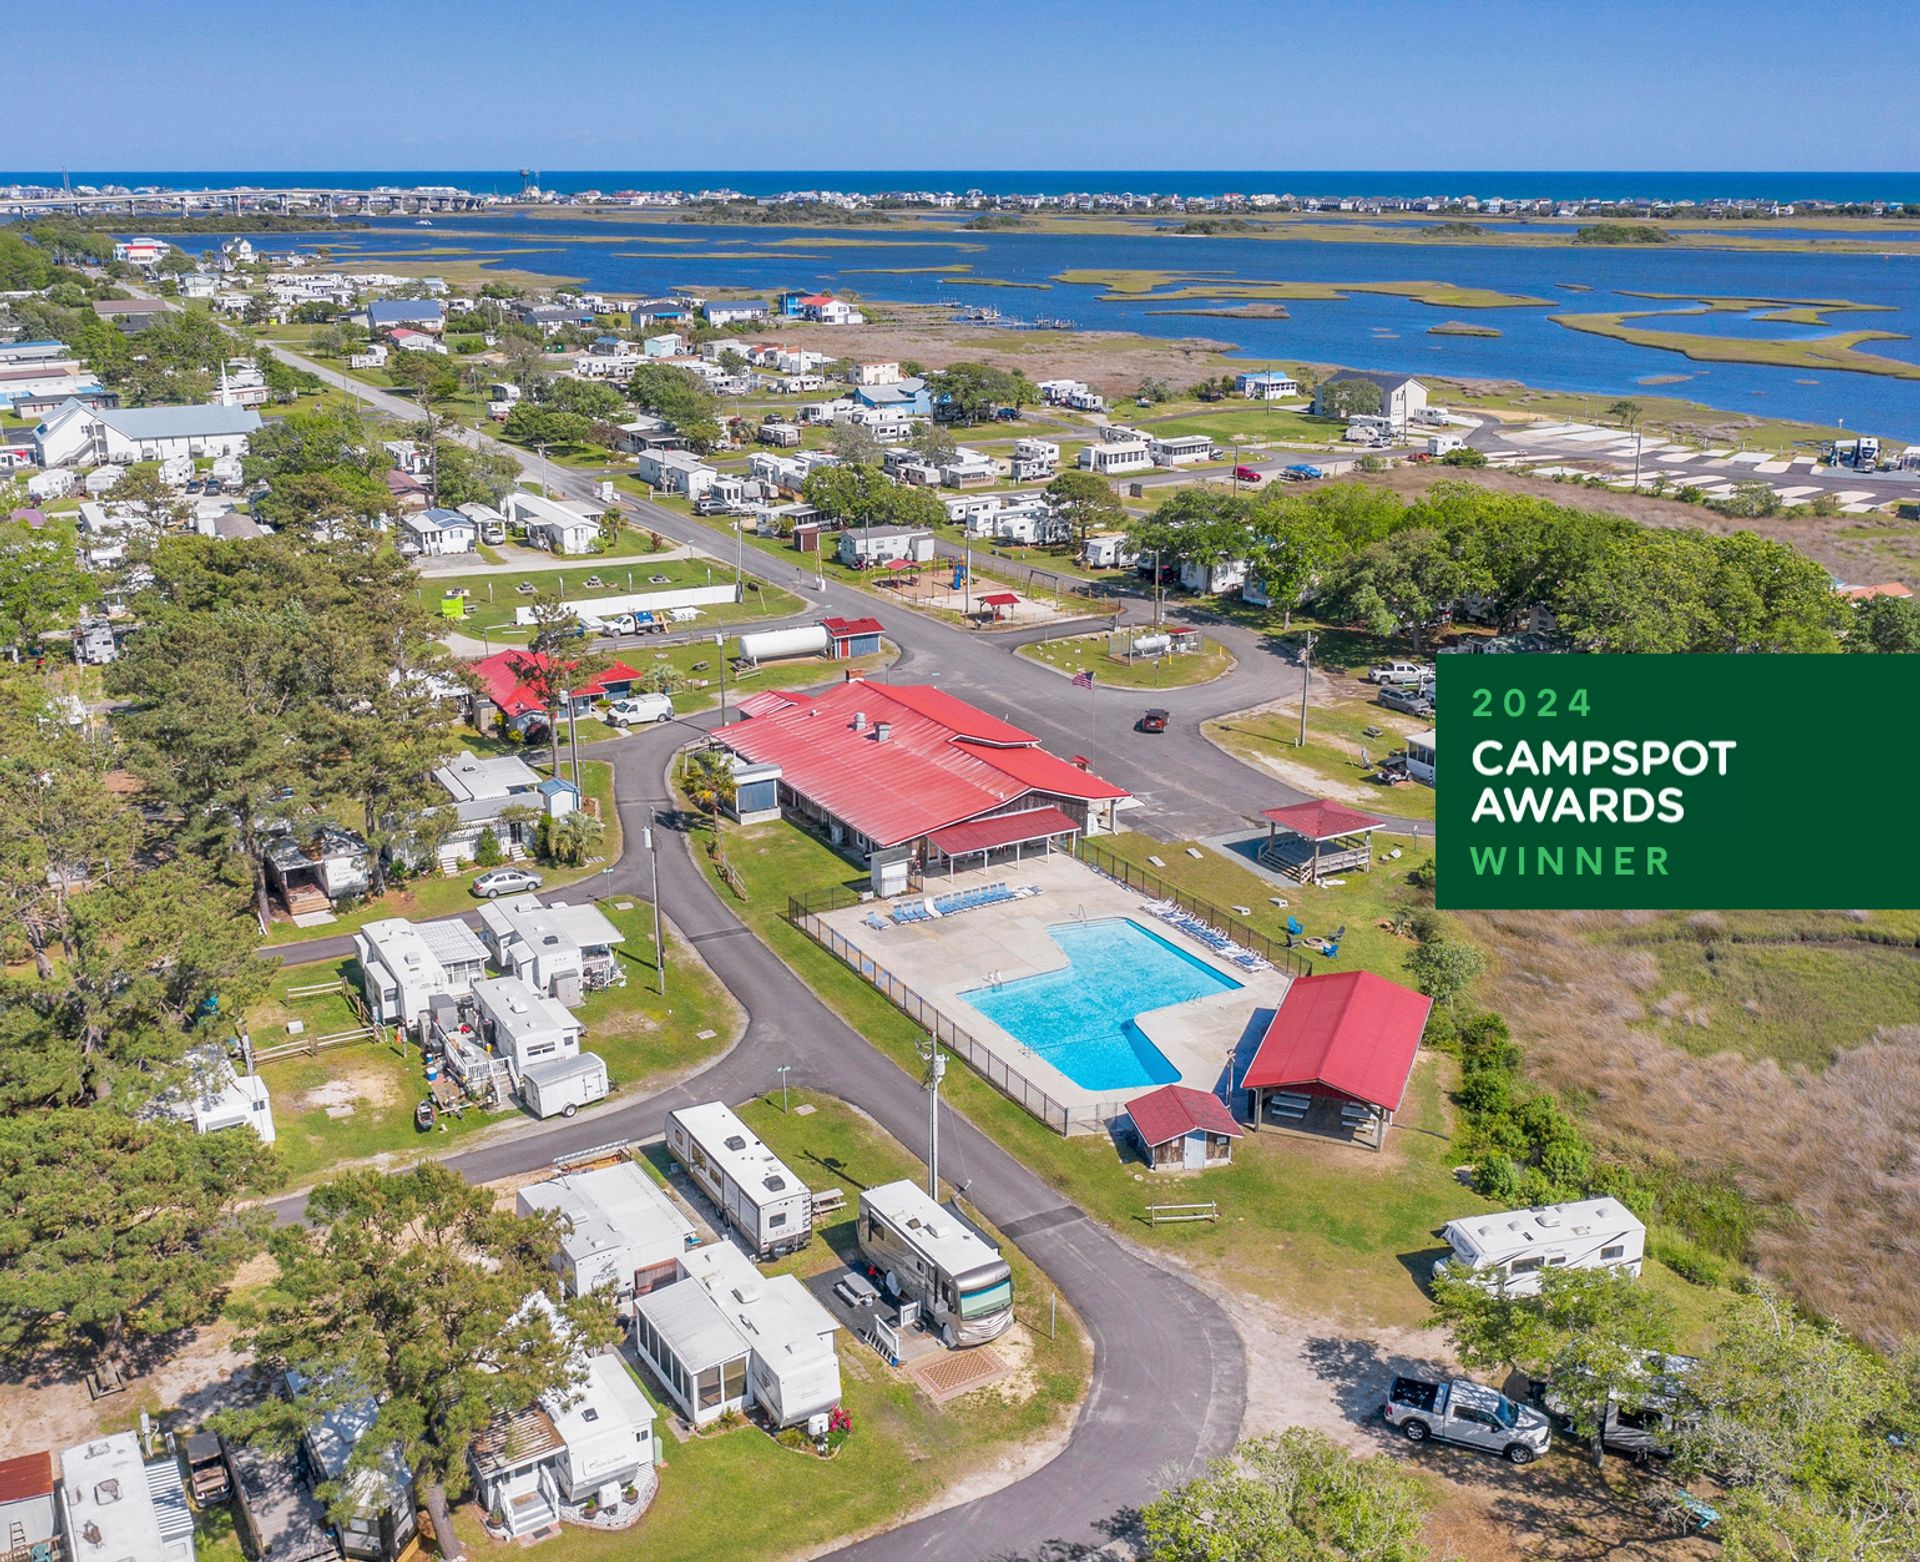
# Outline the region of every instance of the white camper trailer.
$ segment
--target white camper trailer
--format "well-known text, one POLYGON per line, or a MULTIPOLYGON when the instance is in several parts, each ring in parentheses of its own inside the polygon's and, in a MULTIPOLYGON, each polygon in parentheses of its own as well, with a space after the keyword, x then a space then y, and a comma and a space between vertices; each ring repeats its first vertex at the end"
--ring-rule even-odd
POLYGON ((1539 1290, 1541 1273, 1554 1268, 1620 1268, 1637 1277, 1645 1250, 1645 1225, 1614 1198, 1598 1199, 1469 1217, 1447 1223, 1442 1233, 1452 1251, 1435 1266, 1436 1274, 1459 1275, 1512 1294, 1531 1294, 1539 1290))
POLYGON ((903 1180, 863 1191, 856 1230, 860 1252, 883 1274, 890 1295, 917 1302, 951 1348, 984 1344, 1002 1334, 1013 1322, 1011 1271, 998 1249, 953 1209, 936 1203, 915 1182, 903 1180))
POLYGON ((809 1189, 724 1103, 714 1102, 670 1111, 667 1121, 667 1147, 740 1235, 749 1251, 764 1261, 806 1247, 812 1236, 812 1197, 809 1189))

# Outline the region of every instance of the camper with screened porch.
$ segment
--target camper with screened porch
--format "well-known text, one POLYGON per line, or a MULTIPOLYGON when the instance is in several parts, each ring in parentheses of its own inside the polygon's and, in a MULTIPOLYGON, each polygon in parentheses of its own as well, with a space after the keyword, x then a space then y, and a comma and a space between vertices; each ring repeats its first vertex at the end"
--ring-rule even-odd
POLYGON ((1447 1223, 1442 1233, 1452 1251, 1435 1264, 1434 1275, 1459 1276, 1515 1296, 1537 1293, 1542 1273, 1555 1268, 1616 1268, 1638 1277, 1645 1252, 1645 1225, 1615 1198, 1597 1198, 1578 1202, 1468 1217, 1447 1223))
POLYGON ((985 1344, 1006 1331, 1013 1321, 1011 1270, 996 1247, 954 1209, 938 1204, 913 1181, 902 1180, 863 1191, 856 1230, 860 1252, 881 1273, 890 1296, 919 1303, 923 1317, 933 1323, 948 1346, 956 1348, 985 1344))
POLYGON ((730 1108, 719 1101, 674 1110, 667 1115, 667 1148, 738 1233, 747 1251, 764 1261, 807 1247, 812 1235, 812 1196, 810 1190, 730 1108))

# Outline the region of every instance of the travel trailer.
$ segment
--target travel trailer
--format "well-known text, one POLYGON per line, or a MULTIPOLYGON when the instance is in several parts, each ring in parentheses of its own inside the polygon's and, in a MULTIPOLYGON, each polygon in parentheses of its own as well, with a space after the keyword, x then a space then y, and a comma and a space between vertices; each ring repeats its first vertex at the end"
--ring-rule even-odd
POLYGON ((1435 1274, 1460 1275, 1491 1288, 1503 1288, 1512 1295, 1538 1292, 1541 1273, 1554 1268, 1620 1268, 1637 1277, 1645 1250, 1645 1225, 1614 1198, 1598 1199, 1469 1217, 1447 1223, 1442 1233, 1452 1252, 1435 1265, 1435 1274))
POLYGON ((903 1180, 864 1190, 855 1233, 862 1254, 883 1274, 886 1288, 893 1297, 916 1302, 950 1348, 984 1344, 1002 1334, 1013 1322, 1011 1270, 996 1247, 954 1210, 936 1203, 914 1182, 903 1180))
POLYGON ((670 1111, 667 1121, 667 1147, 740 1235, 749 1251, 764 1261, 808 1246, 812 1230, 812 1198, 810 1190, 724 1103, 714 1102, 670 1111))

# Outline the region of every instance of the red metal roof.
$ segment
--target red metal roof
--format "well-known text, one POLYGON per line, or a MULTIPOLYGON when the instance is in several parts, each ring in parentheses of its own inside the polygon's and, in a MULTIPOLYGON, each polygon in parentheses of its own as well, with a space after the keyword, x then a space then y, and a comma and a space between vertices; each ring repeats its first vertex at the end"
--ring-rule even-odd
POLYGON ((1127 1111, 1137 1132, 1147 1145, 1155 1146, 1200 1130, 1237 1137, 1242 1136, 1242 1129, 1219 1098, 1209 1093, 1170 1083, 1127 1103, 1127 1111))
POLYGON ((1306 839, 1320 841, 1383 827, 1385 820, 1328 800, 1316 800, 1290 806, 1263 810, 1263 817, 1306 839))
POLYGON ((1301 977, 1291 984, 1240 1084, 1244 1087, 1317 1086, 1389 1110, 1398 1110, 1431 1006, 1431 999, 1374 974, 1358 970, 1301 977))
POLYGON ((856 679, 829 689, 804 704, 764 712, 717 729, 719 741, 747 760, 780 764, 786 786, 879 845, 892 846, 1005 807, 1038 787, 1071 797, 1109 798, 1128 794, 1036 747, 994 747, 1016 739, 1032 746, 1038 740, 941 691, 917 685, 880 685, 856 679), (888 740, 879 741, 877 726, 888 723, 888 740), (856 712, 865 717, 863 728, 853 726, 856 712))
POLYGON ((890 685, 886 686, 889 696, 898 703, 945 726, 961 738, 989 744, 1030 745, 1038 741, 1036 736, 931 685, 890 685))
POLYGON ((0 1461, 0 1503, 12 1503, 51 1495, 55 1488, 53 1459, 50 1452, 40 1451, 0 1461))
POLYGON ((852 619, 829 617, 822 620, 822 625, 833 639, 878 634, 883 630, 880 621, 871 617, 852 619))
POLYGON ((1012 592, 995 592, 982 595, 975 599, 982 605, 998 607, 1017 605, 1019 598, 1017 594, 1012 592))
MULTIPOLYGON (((481 683, 488 698, 511 718, 545 707, 545 701, 522 681, 525 671, 545 669, 549 660, 544 653, 509 649, 475 662, 470 669, 481 683)), ((587 677, 572 691, 576 697, 597 697, 603 695, 609 682, 632 682, 642 677, 639 672, 621 661, 613 661, 598 672, 587 677)))
POLYGON ((1090 771, 1038 747, 1004 748, 964 741, 959 746, 1027 787, 1088 801, 1124 798, 1130 795, 1126 790, 1107 781, 1090 771))
POLYGON ((1071 818, 1052 805, 968 821, 931 832, 930 843, 948 856, 959 856, 1077 831, 1078 827, 1071 818))
POLYGON ((790 708, 805 701, 805 696, 784 691, 761 690, 741 698, 735 702, 735 711, 739 717, 750 718, 769 714, 790 708))

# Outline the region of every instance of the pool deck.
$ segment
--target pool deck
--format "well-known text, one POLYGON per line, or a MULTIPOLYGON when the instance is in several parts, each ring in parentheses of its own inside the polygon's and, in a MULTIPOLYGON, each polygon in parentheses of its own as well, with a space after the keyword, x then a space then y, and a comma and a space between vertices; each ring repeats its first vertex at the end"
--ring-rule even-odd
POLYGON ((1258 1012, 1273 1010, 1285 993, 1289 978, 1280 970, 1246 971, 1144 911, 1145 899, 1064 854, 1057 854, 955 875, 934 875, 920 894, 937 895, 996 882, 1037 887, 1041 894, 933 920, 875 930, 864 919, 899 902, 869 902, 824 914, 823 921, 1046 1093, 1078 1114, 1098 1109, 1112 1115, 1131 1097, 1155 1088, 1148 1083, 1117 1093, 1084 1089, 960 997, 965 990, 1063 969, 1069 961, 1046 931, 1058 923, 1128 917, 1185 954, 1238 983, 1238 988, 1140 1014, 1136 1023, 1192 1088, 1215 1091, 1223 1084, 1226 1066, 1258 1012))

